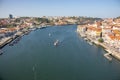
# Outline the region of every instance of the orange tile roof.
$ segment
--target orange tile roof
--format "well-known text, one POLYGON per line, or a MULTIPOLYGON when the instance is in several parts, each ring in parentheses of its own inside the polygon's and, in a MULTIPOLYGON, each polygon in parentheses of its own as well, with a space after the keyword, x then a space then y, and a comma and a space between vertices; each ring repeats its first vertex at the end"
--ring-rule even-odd
POLYGON ((96 28, 97 33, 98 32, 101 32, 103 30, 100 28, 96 28))
POLYGON ((10 31, 15 31, 17 29, 15 28, 9 28, 10 31))
POLYGON ((120 31, 118 30, 113 30, 113 33, 116 34, 120 34, 120 31))
POLYGON ((116 36, 116 38, 115 36, 116 40, 120 40, 120 36, 116 36))
POLYGON ((115 36, 113 35, 109 35, 110 39, 113 40, 115 39, 115 36))
POLYGON ((102 29, 109 30, 113 28, 111 28, 104 28, 102 29))
POLYGON ((0 30, 0 33, 6 33, 6 30, 0 30))

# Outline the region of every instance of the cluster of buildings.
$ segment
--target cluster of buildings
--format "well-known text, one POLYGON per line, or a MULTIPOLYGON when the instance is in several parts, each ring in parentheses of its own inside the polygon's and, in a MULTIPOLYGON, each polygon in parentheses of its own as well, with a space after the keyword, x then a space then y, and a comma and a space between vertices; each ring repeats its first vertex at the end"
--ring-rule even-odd
POLYGON ((45 17, 47 16, 37 17, 18 17, 14 18, 12 14, 9 14, 9 18, 6 18, 0 19, 0 39, 2 39, 2 38, 14 35, 16 32, 20 31, 24 31, 25 29, 32 28, 36 25, 42 26, 51 25, 62 25, 75 24, 79 24, 80 22, 84 22, 81 20, 87 17, 72 16, 66 16, 68 17, 62 16, 49 16, 45 17))
POLYGON ((50 16, 46 18, 51 21, 52 23, 53 21, 53 25, 60 25, 73 24, 77 24, 75 23, 79 22, 77 18, 80 18, 78 17, 75 18, 77 19, 73 18, 74 16, 73 17, 69 17, 68 15, 68 17, 60 16, 50 16))
POLYGON ((10 15, 10 18, 0 19, 0 39, 7 37, 13 36, 14 34, 20 31, 22 31, 29 28, 33 26, 33 23, 32 18, 12 18, 12 15, 10 15))
POLYGON ((104 42, 108 44, 112 47, 114 47, 120 50, 119 45, 120 47, 120 18, 116 19, 104 19, 104 20, 97 18, 85 17, 75 16, 67 16, 69 17, 61 16, 49 16, 45 17, 47 16, 37 17, 20 17, 14 18, 12 14, 11 15, 10 13, 9 18, 6 18, 0 19, 0 40, 4 39, 4 38, 13 36, 14 35, 18 32, 22 32, 30 30, 28 29, 36 28, 36 25, 42 26, 55 25, 62 25, 75 24, 79 24, 84 23, 88 25, 80 25, 80 27, 78 27, 78 31, 80 31, 80 32, 88 35, 97 40, 97 39, 101 38, 105 41, 104 42), (96 19, 99 21, 94 22, 96 19))
POLYGON ((62 25, 75 24, 81 24, 90 23, 94 21, 95 20, 101 20, 101 18, 88 17, 80 16, 44 16, 39 18, 45 19, 44 18, 48 19, 49 22, 46 24, 55 25, 62 25))
POLYGON ((115 50, 115 51, 120 53, 120 18, 114 18, 116 19, 109 18, 111 19, 105 19, 102 21, 98 21, 93 23, 95 24, 80 25, 78 27, 78 33, 79 31, 82 35, 82 33, 90 37, 94 40, 104 39, 103 40, 104 42, 103 43, 107 45, 109 47, 110 47, 115 50))

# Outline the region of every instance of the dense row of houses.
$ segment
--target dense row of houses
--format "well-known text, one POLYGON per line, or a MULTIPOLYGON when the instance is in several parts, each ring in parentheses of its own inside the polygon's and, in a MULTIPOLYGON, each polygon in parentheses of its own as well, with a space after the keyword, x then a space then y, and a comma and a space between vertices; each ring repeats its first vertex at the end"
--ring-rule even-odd
POLYGON ((0 39, 7 37, 9 37, 13 35, 18 31, 22 31, 23 29, 30 28, 33 24, 34 23, 30 20, 32 19, 20 19, 20 20, 18 23, 15 18, 11 19, 5 18, 7 19, 1 19, 0 22, 0 39))
POLYGON ((0 39, 2 39, 2 38, 14 35, 17 31, 17 29, 15 28, 1 28, 0 31, 0 39))
MULTIPOLYGON (((79 17, 66 17, 60 16, 56 17, 58 16, 53 17, 55 16, 48 17, 42 16, 44 17, 38 17, 42 20, 44 21, 39 21, 35 20, 39 18, 37 17, 19 17, 15 18, 11 17, 12 18, 6 18, 0 19, 0 39, 2 39, 2 38, 14 35, 16 32, 27 28, 33 28, 33 25, 36 24, 37 26, 37 24, 42 26, 49 25, 60 25, 75 24, 77 22, 79 22, 79 17)), ((10 16, 12 16, 11 14, 10 16)))
POLYGON ((109 44, 109 46, 114 48, 118 50, 120 53, 120 19, 114 19, 116 20, 110 19, 106 19, 103 21, 96 22, 93 24, 89 24, 80 26, 82 25, 79 25, 78 27, 78 31, 80 31, 80 32, 85 34, 88 35, 94 39, 98 40, 98 39, 102 38, 104 41, 104 43, 109 44))

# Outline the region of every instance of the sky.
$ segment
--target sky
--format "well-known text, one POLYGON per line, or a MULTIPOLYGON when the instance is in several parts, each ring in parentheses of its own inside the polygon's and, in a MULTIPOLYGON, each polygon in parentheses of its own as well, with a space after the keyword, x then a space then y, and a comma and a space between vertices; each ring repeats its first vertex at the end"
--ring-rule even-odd
POLYGON ((108 18, 112 18, 120 16, 120 0, 0 0, 0 18, 7 18, 11 13, 14 17, 17 16, 15 17, 19 16, 17 17, 24 16, 33 17, 50 16, 84 16, 91 17, 108 18))

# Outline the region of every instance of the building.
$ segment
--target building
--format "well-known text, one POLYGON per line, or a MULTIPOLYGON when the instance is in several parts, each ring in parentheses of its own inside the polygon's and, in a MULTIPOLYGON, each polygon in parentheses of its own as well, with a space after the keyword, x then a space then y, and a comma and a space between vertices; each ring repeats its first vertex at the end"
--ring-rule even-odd
POLYGON ((11 14, 9 14, 9 18, 12 19, 13 17, 13 15, 11 14))

